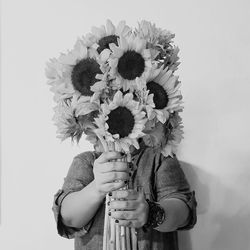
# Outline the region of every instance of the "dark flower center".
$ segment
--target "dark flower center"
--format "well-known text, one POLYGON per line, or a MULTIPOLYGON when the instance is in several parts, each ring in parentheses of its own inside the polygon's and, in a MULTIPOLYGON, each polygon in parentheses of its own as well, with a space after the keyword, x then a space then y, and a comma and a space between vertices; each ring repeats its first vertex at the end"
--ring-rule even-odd
POLYGON ((121 57, 118 62, 118 71, 121 76, 125 79, 129 80, 133 80, 137 77, 140 77, 144 71, 145 67, 145 61, 141 54, 137 53, 136 51, 130 50, 128 51, 126 51, 121 57))
POLYGON ((98 46, 97 50, 99 54, 105 49, 109 49, 109 44, 111 43, 115 43, 118 47, 118 36, 114 35, 108 35, 110 36, 106 36, 100 39, 98 42, 99 48, 98 46))
POLYGON ((149 90, 149 94, 154 94, 153 100, 155 105, 155 108, 158 109, 162 109, 166 107, 169 101, 168 96, 166 92, 163 87, 159 84, 153 81, 151 81, 147 83, 147 89, 149 90))
POLYGON ((91 58, 86 58, 88 59, 83 59, 77 63, 74 67, 72 71, 71 76, 72 83, 75 89, 77 90, 83 95, 91 96, 93 93, 90 89, 90 88, 94 83, 98 81, 95 77, 96 77, 96 74, 101 73, 100 67, 98 63, 93 59, 91 58))
POLYGON ((112 135, 117 134, 119 134, 120 138, 123 138, 127 136, 132 132, 135 122, 134 117, 131 111, 125 107, 119 107, 113 110, 109 113, 107 123, 109 127, 108 130, 112 135))

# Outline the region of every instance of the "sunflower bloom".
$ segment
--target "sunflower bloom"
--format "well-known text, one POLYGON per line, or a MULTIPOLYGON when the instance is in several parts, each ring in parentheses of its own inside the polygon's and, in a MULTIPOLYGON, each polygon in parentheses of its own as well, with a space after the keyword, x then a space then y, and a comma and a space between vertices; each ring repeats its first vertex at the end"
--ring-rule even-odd
POLYGON ((174 154, 176 154, 178 146, 183 138, 183 128, 182 119, 177 111, 170 119, 170 127, 169 136, 166 145, 162 148, 161 153, 166 157, 171 156, 172 158, 174 154))
POLYGON ((57 132, 58 136, 56 136, 62 140, 64 140, 69 137, 73 140, 79 141, 84 131, 91 128, 94 129, 93 122, 93 118, 99 109, 99 105, 96 103, 90 103, 84 96, 80 96, 74 95, 72 99, 68 99, 59 101, 54 109, 55 113, 53 119, 57 128, 57 132))
POLYGON ((124 36, 125 37, 132 32, 130 27, 126 25, 125 21, 120 21, 117 26, 116 28, 113 23, 108 19, 106 22, 106 28, 105 26, 99 27, 101 28, 96 27, 92 27, 92 34, 95 40, 97 45, 97 49, 98 53, 101 53, 103 50, 108 49, 110 44, 113 43, 117 45, 118 45, 118 39, 120 36, 124 36))
POLYGON ((47 65, 46 74, 49 79, 48 83, 52 86, 51 90, 55 95, 55 100, 58 101, 63 99, 70 98, 74 95, 81 95, 90 97, 93 95, 93 91, 91 91, 91 86, 92 86, 103 78, 103 62, 100 56, 95 49, 86 47, 83 42, 79 39, 76 43, 73 49, 67 53, 61 54, 58 59, 52 59, 47 65))
POLYGON ((129 93, 123 96, 122 91, 117 91, 113 99, 110 103, 105 103, 101 105, 101 114, 95 120, 97 127, 95 131, 101 141, 105 143, 104 148, 107 147, 108 143, 114 143, 116 150, 121 151, 129 152, 129 148, 132 144, 135 148, 139 148, 139 144, 136 140, 144 135, 142 131, 145 125, 146 119, 144 119, 145 113, 142 111, 139 103, 133 100, 133 94, 129 93))
POLYGON ((114 44, 110 45, 112 52, 108 61, 110 66, 110 75, 112 79, 113 78, 118 89, 122 87, 124 91, 130 90, 134 86, 136 78, 146 78, 148 75, 153 63, 150 49, 146 49, 146 41, 141 39, 137 37, 132 34, 128 37, 121 37, 118 41, 118 47, 114 44))
POLYGON ((147 48, 151 48, 152 52, 154 56, 155 60, 157 60, 159 66, 164 65, 164 67, 167 67, 172 70, 175 71, 180 63, 178 62, 179 58, 178 56, 179 48, 175 46, 173 46, 173 42, 172 40, 175 36, 174 34, 167 30, 159 28, 156 27, 156 25, 150 22, 144 20, 140 22, 139 21, 136 31, 135 31, 138 36, 142 39, 146 40, 147 42, 147 48))
POLYGON ((173 75, 171 70, 161 68, 152 71, 147 79, 147 88, 150 94, 153 94, 153 100, 155 107, 153 111, 153 115, 151 115, 151 118, 157 117, 160 122, 164 124, 168 119, 170 114, 176 111, 180 111, 184 108, 181 106, 182 102, 181 99, 183 98, 179 89, 180 87, 180 82, 178 81, 178 77, 173 75))

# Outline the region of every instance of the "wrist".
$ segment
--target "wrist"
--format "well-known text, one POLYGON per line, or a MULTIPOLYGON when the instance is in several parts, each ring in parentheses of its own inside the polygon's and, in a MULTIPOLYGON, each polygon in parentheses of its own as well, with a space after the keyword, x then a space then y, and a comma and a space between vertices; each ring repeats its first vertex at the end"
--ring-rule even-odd
POLYGON ((103 192, 99 190, 98 190, 94 179, 90 184, 91 185, 91 189, 93 196, 96 200, 101 202, 105 198, 106 194, 103 192))
POLYGON ((146 224, 143 227, 146 229, 150 227, 150 228, 154 228, 158 227, 162 224, 163 224, 166 218, 166 216, 164 208, 160 206, 160 204, 156 202, 150 201, 147 198, 148 208, 148 216, 146 224))

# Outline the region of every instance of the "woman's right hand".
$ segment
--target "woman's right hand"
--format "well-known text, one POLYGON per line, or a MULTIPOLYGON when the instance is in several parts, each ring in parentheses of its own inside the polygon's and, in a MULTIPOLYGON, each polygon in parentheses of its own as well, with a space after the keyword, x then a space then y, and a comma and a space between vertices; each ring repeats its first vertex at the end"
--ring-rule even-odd
POLYGON ((123 161, 116 161, 124 157, 120 152, 115 151, 111 151, 109 152, 105 152, 103 153, 95 160, 93 168, 94 178, 94 182, 96 190, 100 195, 104 198, 106 194, 115 190, 117 190, 123 187, 127 184, 129 177, 129 173, 128 166, 127 162, 123 161))

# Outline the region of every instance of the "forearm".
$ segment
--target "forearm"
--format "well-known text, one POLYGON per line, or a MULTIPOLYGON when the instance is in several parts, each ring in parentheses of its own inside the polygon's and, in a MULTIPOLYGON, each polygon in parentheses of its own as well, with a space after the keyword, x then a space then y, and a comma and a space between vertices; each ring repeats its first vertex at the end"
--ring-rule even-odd
POLYGON ((160 202, 161 207, 165 210, 165 214, 166 216, 165 220, 159 227, 155 228, 157 230, 161 232, 168 232, 177 230, 180 227, 185 225, 189 216, 189 209, 187 205, 182 200, 174 198, 170 198, 172 199, 165 199, 160 202))
POLYGON ((86 225, 92 218, 95 214, 103 200, 104 197, 99 194, 94 187, 94 181, 88 185, 80 191, 76 192, 73 192, 67 195, 64 199, 62 203, 61 209, 61 213, 63 221, 64 224, 71 227, 80 228, 86 225))

